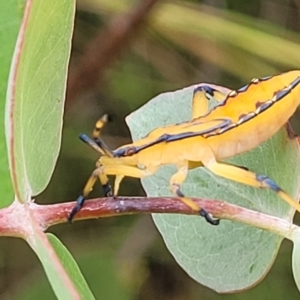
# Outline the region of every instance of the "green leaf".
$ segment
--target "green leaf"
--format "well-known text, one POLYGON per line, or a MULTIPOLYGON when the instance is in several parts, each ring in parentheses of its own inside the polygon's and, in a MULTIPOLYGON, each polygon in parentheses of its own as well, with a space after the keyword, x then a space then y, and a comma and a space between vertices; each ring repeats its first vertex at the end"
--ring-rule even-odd
MULTIPOLYGON (((79 295, 76 289, 74 284, 64 268, 56 253, 52 247, 44 232, 43 233, 38 225, 37 226, 36 220, 32 219, 30 221, 32 235, 27 237, 28 242, 32 248, 36 253, 42 264, 46 274, 54 292, 58 299, 65 299, 63 300, 72 299, 79 299, 79 295)), ((54 241, 54 238, 51 237, 52 242, 55 244, 56 248, 61 256, 67 257, 67 252, 61 244, 60 246, 58 241, 54 241)), ((64 260, 65 265, 67 266, 67 259, 64 260)), ((70 263, 69 259, 68 263, 70 263)), ((80 285, 81 287, 84 285, 80 285)))
MULTIPOLYGON (((5 99, 10 66, 17 37, 23 14, 24 8, 25 0, 16 0, 12 1, 5 1, 1 3, 0 16, 0 59, 1 63, 0 74, 0 100, 0 120, 4 120, 5 103, 4 99, 5 99)), ((13 191, 12 187, 7 154, 7 149, 5 139, 5 131, 4 126, 0 126, 0 176, 1 180, 0 191, 1 198, 0 199, 0 208, 4 207, 10 204, 13 200, 13 191)))
POLYGON ((68 250, 62 243, 59 239, 58 239, 52 234, 47 234, 48 239, 52 245, 64 268, 67 272, 70 277, 70 278, 79 292, 80 294, 82 299, 94 299, 94 297, 89 288, 76 262, 68 250))
MULTIPOLYGON (((84 275, 93 291, 96 299, 108 299, 129 300, 134 298, 127 284, 126 284, 121 280, 120 271, 122 268, 116 261, 115 251, 102 249, 98 247, 88 247, 90 248, 76 252, 76 260, 80 266, 84 273, 84 275)), ((30 276, 23 279, 22 286, 20 286, 9 293, 9 299, 20 299, 24 300, 41 299, 56 299, 47 280, 43 277, 36 278, 36 273, 34 270, 30 276)), ((47 234, 48 238, 73 282, 79 292, 82 299, 93 299, 94 297, 89 290, 87 285, 84 281, 76 263, 73 265, 73 259, 65 248, 56 237, 50 234, 47 234)), ((127 274, 127 267, 124 267, 125 277, 127 274)), ((133 290, 133 294, 136 294, 137 290, 133 290)), ((137 281, 133 277, 132 280, 137 281)))
MULTIPOLYGON (((270 268, 277 254, 282 238, 272 233, 242 224, 222 220, 218 227, 211 226, 200 217, 179 215, 156 215, 152 218, 161 233, 168 248, 182 268, 195 280, 219 292, 231 292, 248 288, 262 279, 270 268)), ((198 168, 189 172, 189 175, 182 188, 185 195, 193 197, 199 197, 223 200, 248 208, 291 220, 292 216, 292 209, 273 192, 265 190, 257 189, 233 182, 213 175, 204 168, 198 168)), ((252 151, 234 157, 230 162, 240 166, 244 166, 260 174, 268 175, 293 197, 297 195, 299 176, 298 168, 299 162, 299 150, 295 141, 290 141, 284 128, 279 133, 252 151)), ((131 114, 127 120, 134 140, 146 135, 150 130, 163 125, 189 120, 191 115, 191 103, 193 86, 179 91, 159 95, 137 111, 131 114)), ((163 166, 155 175, 141 180, 148 196, 171 196, 169 189, 169 179, 175 171, 174 166, 163 166)))
POLYGON ((43 1, 33 0, 27 2, 25 13, 15 52, 11 71, 7 98, 6 113, 6 131, 10 165, 14 189, 19 201, 24 202, 42 191, 50 180, 60 148, 61 133, 66 83, 67 70, 70 52, 74 13, 74 1, 65 0, 43 1))

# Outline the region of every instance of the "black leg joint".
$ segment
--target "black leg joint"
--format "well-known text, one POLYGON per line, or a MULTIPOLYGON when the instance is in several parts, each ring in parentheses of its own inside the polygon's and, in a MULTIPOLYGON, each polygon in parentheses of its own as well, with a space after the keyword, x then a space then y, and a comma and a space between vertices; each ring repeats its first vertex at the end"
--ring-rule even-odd
POLYGON ((206 221, 212 225, 219 225, 220 221, 219 219, 213 219, 211 215, 205 210, 202 207, 199 212, 200 216, 204 217, 206 221))
POLYGON ((77 203, 76 205, 72 210, 68 216, 68 221, 71 222, 72 222, 72 221, 74 217, 80 210, 83 206, 85 201, 84 195, 83 197, 82 195, 77 198, 77 203))
POLYGON ((176 190, 176 192, 177 196, 181 197, 185 197, 185 196, 179 188, 176 190))
POLYGON ((279 192, 283 190, 272 180, 268 177, 264 175, 257 175, 256 178, 259 182, 262 182, 268 186, 266 187, 268 187, 272 190, 278 193, 279 192))
POLYGON ((112 197, 113 195, 111 185, 108 183, 102 185, 105 197, 112 197))

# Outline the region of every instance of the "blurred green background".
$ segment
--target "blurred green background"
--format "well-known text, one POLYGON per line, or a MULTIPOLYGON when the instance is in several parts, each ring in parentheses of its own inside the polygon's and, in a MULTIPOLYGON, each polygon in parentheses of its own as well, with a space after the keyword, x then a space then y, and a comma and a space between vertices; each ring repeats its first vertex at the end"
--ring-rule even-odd
MULTIPOLYGON (((158 94, 202 82, 214 83, 236 89, 246 84, 254 77, 260 77, 300 68, 300 1, 275 0, 271 1, 258 0, 246 1, 231 0, 181 1, 174 2, 147 0, 134 1, 124 0, 78 0, 65 115, 65 122, 61 152, 55 172, 49 186, 36 200, 40 204, 74 201, 81 192, 84 184, 94 167, 98 155, 77 139, 80 132, 90 134, 96 120, 104 113, 109 113, 113 120, 105 130, 102 138, 113 148, 130 141, 130 135, 124 121, 125 116, 158 94)), ((160 236, 152 223, 151 216, 126 216, 64 224, 50 228, 65 244, 77 260, 80 267, 97 299, 205 299, 286 299, 298 299, 299 295, 294 283, 291 270, 291 243, 284 242, 274 266, 263 281, 250 290, 230 295, 219 295, 193 281, 180 268, 166 249, 160 236)), ((0 242, 0 262, 1 266, 0 299, 55 299, 38 259, 24 242, 16 239, 2 238, 0 242), (14 248, 20 253, 21 247, 23 255, 17 257, 14 248)), ((144 195, 139 180, 125 179, 120 191, 120 195, 144 195)), ((99 184, 90 197, 102 196, 102 191, 99 184)), ((297 127, 297 115, 294 121, 297 127)))

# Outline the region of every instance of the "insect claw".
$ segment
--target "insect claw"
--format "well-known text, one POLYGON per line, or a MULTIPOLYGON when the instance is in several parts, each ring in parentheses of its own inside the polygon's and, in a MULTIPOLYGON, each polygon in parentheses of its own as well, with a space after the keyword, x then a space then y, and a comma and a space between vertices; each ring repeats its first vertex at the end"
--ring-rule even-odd
POLYGON ((76 205, 69 214, 68 216, 68 220, 71 224, 74 217, 82 207, 84 203, 85 199, 82 195, 78 197, 76 201, 77 201, 77 204, 76 205))
POLYGON ((213 218, 207 211, 202 208, 201 208, 199 212, 200 216, 204 217, 206 221, 212 225, 219 225, 220 221, 219 219, 213 219, 213 218))

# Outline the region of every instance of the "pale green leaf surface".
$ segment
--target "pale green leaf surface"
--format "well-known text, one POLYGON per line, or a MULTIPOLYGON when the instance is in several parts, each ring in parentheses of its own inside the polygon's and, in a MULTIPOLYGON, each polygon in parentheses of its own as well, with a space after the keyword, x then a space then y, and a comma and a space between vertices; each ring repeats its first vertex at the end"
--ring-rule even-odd
MULTIPOLYGON (((63 269, 62 263, 59 259, 56 252, 55 253, 45 234, 40 229, 37 225, 35 219, 32 222, 33 235, 27 240, 33 249, 36 253, 39 259, 42 264, 48 279, 54 292, 58 299, 69 300, 78 299, 78 292, 75 288, 75 284, 74 284, 64 268, 63 269)), ((58 245, 58 241, 54 241, 52 238, 52 242, 56 244, 56 248, 59 249, 60 254, 67 256, 66 251, 63 251, 62 245, 58 245)), ((65 264, 68 264, 65 260, 65 264)))
POLYGON ((59 239, 58 239, 52 234, 47 234, 48 239, 52 245, 63 266, 69 275, 74 285, 77 289, 81 295, 82 299, 95 299, 88 286, 76 262, 68 250, 62 243, 59 239))
POLYGON ((0 118, 1 122, 0 131, 0 176, 1 180, 0 189, 0 207, 5 207, 13 201, 13 192, 9 170, 6 142, 5 139, 4 118, 5 106, 5 98, 9 73, 10 66, 17 37, 23 14, 25 0, 16 0, 12 1, 4 1, 1 3, 0 16, 0 60, 1 64, 0 71, 0 118))
POLYGON ((46 186, 52 174, 60 148, 62 121, 65 93, 67 70, 70 52, 74 13, 75 6, 74 1, 62 0, 44 1, 32 0, 29 10, 29 17, 25 27, 24 37, 19 61, 15 55, 15 65, 13 66, 7 102, 6 117, 7 141, 9 145, 9 155, 10 165, 12 169, 14 189, 20 201, 25 202, 29 197, 40 193, 46 186))
MULTIPOLYGON (((193 278, 200 283, 220 292, 230 292, 247 288, 261 280, 271 266, 277 254, 282 238, 274 234, 242 224, 222 220, 218 227, 211 226, 200 217, 179 215, 161 215, 155 214, 153 218, 168 248, 182 268, 193 278)), ((291 219, 292 215, 290 207, 273 192, 257 189, 233 182, 213 175, 203 168, 198 168, 189 172, 189 176, 183 185, 182 190, 188 196, 224 200, 244 207, 274 215, 287 219, 291 219)), ((296 143, 288 139, 285 130, 281 130, 278 134, 254 150, 235 157, 229 161, 235 164, 246 167, 258 173, 268 175, 277 182, 289 193, 295 197, 297 193, 299 178, 298 168, 299 162, 299 155, 296 143)), ((159 95, 127 118, 128 123, 134 140, 143 137, 154 128, 168 124, 176 123, 190 119, 191 111, 192 87, 177 91, 159 95)), ((172 166, 164 166, 153 176, 143 179, 142 183, 148 196, 171 196, 169 188, 169 179, 176 169, 172 166)))

